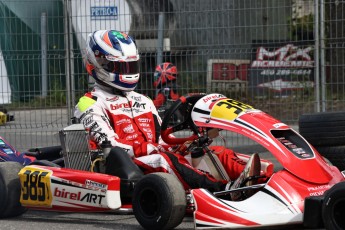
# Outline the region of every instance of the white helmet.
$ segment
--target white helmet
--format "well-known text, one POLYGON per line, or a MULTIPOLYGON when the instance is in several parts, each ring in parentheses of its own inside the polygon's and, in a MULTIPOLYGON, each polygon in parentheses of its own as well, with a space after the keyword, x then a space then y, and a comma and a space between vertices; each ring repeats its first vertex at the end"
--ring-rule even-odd
POLYGON ((93 32, 89 35, 86 47, 86 67, 87 71, 98 83, 118 89, 122 91, 130 91, 135 89, 139 80, 140 64, 139 60, 140 60, 136 45, 133 39, 125 33, 113 30, 101 30, 93 32))

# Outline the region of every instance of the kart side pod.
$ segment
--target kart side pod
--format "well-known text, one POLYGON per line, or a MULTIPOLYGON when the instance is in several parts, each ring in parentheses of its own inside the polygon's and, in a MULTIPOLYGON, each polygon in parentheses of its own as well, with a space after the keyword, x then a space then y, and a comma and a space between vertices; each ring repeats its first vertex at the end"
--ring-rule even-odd
POLYGON ((336 184, 330 189, 325 192, 322 196, 314 196, 306 198, 305 201, 304 220, 303 222, 305 227, 310 228, 315 228, 338 229, 345 229, 345 221, 344 217, 345 213, 345 182, 341 182, 336 184))
POLYGON ((71 169, 37 165, 34 164, 23 167, 18 174, 21 186, 20 203, 24 206, 44 210, 67 211, 78 211, 78 212, 115 210, 121 207, 120 192, 120 178, 113 176, 103 174, 71 169))

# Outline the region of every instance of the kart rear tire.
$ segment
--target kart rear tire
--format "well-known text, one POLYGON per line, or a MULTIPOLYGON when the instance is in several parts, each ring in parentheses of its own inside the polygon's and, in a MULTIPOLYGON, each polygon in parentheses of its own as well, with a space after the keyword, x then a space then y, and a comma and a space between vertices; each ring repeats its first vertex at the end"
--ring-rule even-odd
POLYGON ((322 213, 324 225, 326 229, 331 229, 329 230, 338 229, 345 229, 345 218, 344 220, 345 212, 345 182, 341 182, 339 183, 334 185, 332 188, 325 192, 325 196, 322 207, 322 213))
POLYGON ((320 154, 325 158, 326 158, 331 162, 333 166, 335 166, 341 171, 345 170, 345 146, 343 145, 341 146, 321 146, 315 147, 320 154))
POLYGON ((314 146, 331 146, 344 145, 345 141, 345 111, 339 111, 335 112, 324 112, 318 113, 304 114, 299 117, 299 132, 308 142, 314 146))
POLYGON ((167 173, 153 173, 144 176, 135 186, 133 194, 133 211, 137 220, 144 229, 151 230, 163 230, 172 229, 179 225, 182 222, 185 215, 186 207, 186 196, 185 191, 181 184, 175 176, 167 173))
POLYGON ((20 170, 21 170, 23 166, 16 162, 0 162, 0 218, 4 218, 18 216, 24 213, 27 209, 22 206, 20 202, 20 198, 21 188, 20 182, 18 174, 20 170))

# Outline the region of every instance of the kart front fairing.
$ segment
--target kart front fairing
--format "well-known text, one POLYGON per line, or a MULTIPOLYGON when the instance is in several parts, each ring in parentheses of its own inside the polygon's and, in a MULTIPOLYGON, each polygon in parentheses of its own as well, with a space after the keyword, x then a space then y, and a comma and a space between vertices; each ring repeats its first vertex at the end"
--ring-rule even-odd
POLYGON ((271 226, 303 223, 304 202, 306 197, 321 195, 335 184, 345 179, 336 167, 328 165, 316 150, 300 135, 287 125, 265 113, 250 106, 218 94, 211 94, 201 99, 195 104, 191 115, 194 122, 198 127, 214 128, 231 131, 248 137, 266 148, 278 161, 282 165, 283 169, 274 173, 262 187, 252 196, 240 201, 232 201, 211 193, 204 189, 195 189, 191 191, 195 206, 194 219, 196 229, 211 228, 241 228, 271 226))
POLYGON ((326 164, 324 160, 316 150, 300 135, 289 126, 267 114, 250 106, 232 99, 226 98, 222 95, 218 95, 219 98, 201 98, 195 105, 192 114, 192 118, 195 124, 199 127, 217 128, 234 132, 245 136, 260 144, 273 154, 274 156, 285 169, 301 179, 311 183, 320 184, 329 183, 331 179, 337 176, 337 170, 334 170, 326 164))

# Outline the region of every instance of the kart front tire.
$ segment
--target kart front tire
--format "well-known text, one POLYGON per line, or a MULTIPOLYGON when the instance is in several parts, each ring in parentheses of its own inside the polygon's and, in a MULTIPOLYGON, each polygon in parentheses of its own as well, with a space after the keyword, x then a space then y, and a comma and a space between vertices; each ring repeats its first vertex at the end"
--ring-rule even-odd
POLYGON ((133 211, 137 220, 143 228, 153 230, 161 230, 172 229, 179 225, 182 222, 185 215, 186 207, 186 196, 185 191, 181 184, 175 176, 167 173, 153 173, 144 176, 135 186, 133 196, 133 211))
POLYGON ((325 228, 330 230, 341 229, 345 229, 345 218, 344 220, 345 212, 345 182, 341 182, 339 183, 334 185, 330 190, 326 191, 325 196, 323 203, 322 212, 323 220, 325 228))
POLYGON ((16 162, 0 162, 0 218, 4 218, 18 216, 24 213, 27 209, 22 206, 20 202, 20 198, 21 188, 20 182, 18 174, 20 170, 21 170, 23 166, 16 162))

